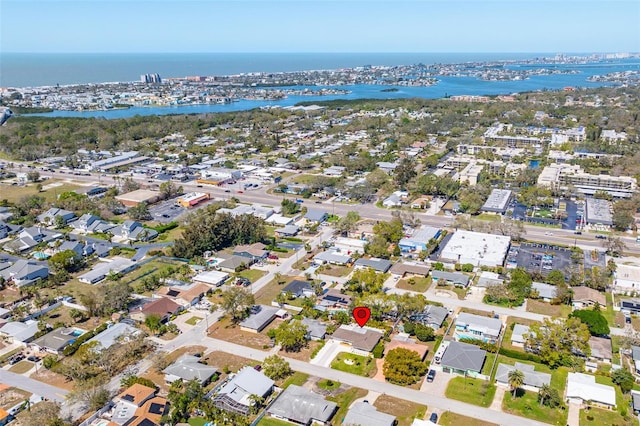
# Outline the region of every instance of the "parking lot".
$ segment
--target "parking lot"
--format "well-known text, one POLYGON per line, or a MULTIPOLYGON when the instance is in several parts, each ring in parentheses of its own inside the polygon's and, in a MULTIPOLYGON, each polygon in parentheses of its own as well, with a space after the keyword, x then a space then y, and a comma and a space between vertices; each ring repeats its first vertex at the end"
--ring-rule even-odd
POLYGON ((515 258, 517 266, 525 268, 530 273, 539 273, 546 276, 552 270, 558 270, 564 273, 566 278, 568 278, 571 264, 571 253, 570 249, 547 244, 527 243, 523 243, 519 247, 515 247, 510 250, 509 257, 511 259, 515 258))
POLYGON ((153 217, 153 219, 161 223, 167 223, 171 222, 175 220, 181 215, 187 212, 187 209, 177 204, 177 199, 173 199, 167 200, 150 207, 149 210, 150 213, 153 217))
POLYGON ((582 213, 579 209, 579 206, 574 202, 567 199, 560 200, 566 204, 566 218, 561 220, 549 218, 535 217, 529 216, 530 212, 523 204, 513 201, 509 208, 513 211, 512 215, 513 219, 527 222, 551 225, 560 225, 562 229, 575 230, 576 228, 576 220, 580 217, 582 213))

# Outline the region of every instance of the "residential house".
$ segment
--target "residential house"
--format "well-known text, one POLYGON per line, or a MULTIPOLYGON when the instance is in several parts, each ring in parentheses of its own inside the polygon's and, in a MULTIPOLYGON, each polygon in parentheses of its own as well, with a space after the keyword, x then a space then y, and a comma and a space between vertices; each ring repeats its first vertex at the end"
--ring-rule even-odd
POLYGON ((373 268, 376 272, 385 273, 391 268, 392 264, 389 260, 385 259, 377 258, 358 258, 354 264, 354 268, 373 268))
POLYGON ((16 253, 24 252, 32 249, 41 243, 48 243, 62 238, 64 236, 60 233, 55 231, 48 230, 44 228, 34 226, 32 227, 24 228, 18 233, 18 237, 4 246, 6 250, 16 253))
POLYGON ((165 382, 170 384, 179 380, 186 382, 193 380, 197 380, 201 385, 206 386, 217 371, 216 367, 211 366, 201 363, 201 358, 188 354, 183 354, 173 363, 164 369, 163 372, 165 376, 165 382))
POLYGON ((261 243, 256 243, 249 245, 240 245, 235 247, 233 253, 234 255, 243 257, 250 260, 247 262, 247 266, 259 261, 267 258, 268 252, 265 245, 261 243))
POLYGON ((8 267, 7 264, 0 264, 0 274, 8 283, 12 283, 17 287, 21 287, 30 285, 36 283, 38 280, 45 279, 49 276, 49 269, 46 263, 26 260, 22 259, 19 259, 8 267))
POLYGON ((167 413, 169 405, 166 399, 156 395, 156 389, 139 384, 134 384, 122 392, 114 399, 115 405, 113 409, 103 414, 106 420, 110 420, 109 425, 113 424, 131 426, 152 426, 161 425, 161 417, 167 413), (110 413, 111 417, 107 417, 110 413))
POLYGON ((421 264, 414 263, 398 262, 392 266, 389 272, 393 275, 397 277, 402 278, 406 275, 416 275, 426 277, 430 271, 429 266, 421 264))
POLYGON ((84 256, 85 252, 85 245, 77 241, 64 241, 55 251, 59 253, 69 250, 75 252, 75 259, 78 260, 84 256))
POLYGON ((56 223, 57 217, 60 217, 64 224, 66 224, 73 220, 77 216, 72 212, 67 210, 56 208, 51 208, 43 213, 37 216, 38 222, 47 225, 52 225, 56 223))
POLYGON ((320 341, 324 340, 326 333, 327 329, 327 325, 320 321, 314 319, 308 318, 303 318, 301 321, 302 324, 307 327, 307 339, 312 340, 320 341))
POLYGON ((450 341, 440 361, 442 367, 444 372, 451 373, 474 376, 480 374, 486 358, 486 351, 475 345, 460 342, 450 341))
POLYGON ((570 402, 581 404, 590 401, 591 404, 599 405, 608 408, 616 408, 616 394, 613 386, 596 383, 595 376, 579 373, 575 373, 569 372, 567 380, 566 399, 570 402))
POLYGON ((14 321, 6 323, 0 330, 0 335, 6 338, 13 343, 19 342, 24 343, 28 343, 32 341, 35 335, 39 330, 37 321, 33 320, 28 320, 24 322, 20 322, 14 321))
POLYGON ((282 293, 286 295, 291 295, 295 298, 306 297, 315 297, 315 291, 313 287, 309 282, 301 280, 292 280, 287 286, 282 289, 282 293))
POLYGON ((32 341, 30 345, 37 348, 39 352, 49 352, 55 354, 61 354, 64 348, 75 341, 83 333, 76 329, 61 327, 63 328, 58 328, 32 341))
POLYGON ((411 321, 420 323, 430 327, 437 331, 441 327, 445 320, 448 315, 448 310, 444 307, 433 305, 427 305, 421 313, 415 314, 410 317, 411 321))
POLYGON ((640 414, 640 392, 639 392, 635 390, 631 390, 632 402, 632 406, 634 413, 636 416, 640 414))
POLYGON ((97 342, 94 349, 99 351, 107 349, 117 342, 122 341, 126 342, 130 338, 138 335, 142 332, 140 330, 128 324, 121 322, 119 322, 108 327, 108 328, 87 341, 87 343, 97 342))
POLYGON ((299 227, 295 225, 287 225, 282 228, 279 228, 274 231, 276 236, 279 237, 293 237, 298 234, 299 230, 299 227))
POLYGON ((2 221, 0 221, 0 240, 9 237, 9 236, 18 232, 23 228, 20 226, 8 224, 2 221))
MULTIPOLYGON (((228 255, 223 260, 214 266, 221 271, 230 273, 234 273, 240 269, 249 267, 253 263, 252 259, 243 256, 235 255, 228 255)), ((219 254, 220 258, 223 258, 224 254, 219 254)))
POLYGON ((195 282, 199 282, 207 284, 213 286, 219 287, 225 283, 229 278, 229 274, 225 272, 215 271, 205 271, 198 274, 191 279, 195 282))
POLYGON ((90 284, 94 284, 104 279, 111 274, 124 274, 136 268, 138 264, 130 259, 119 257, 114 257, 111 259, 107 259, 96 264, 93 269, 83 274, 78 277, 79 281, 90 284))
POLYGON ((510 387, 509 380, 509 374, 516 369, 524 374, 524 381, 522 387, 523 389, 538 392, 543 385, 550 385, 551 379, 551 373, 535 372, 535 366, 518 362, 515 362, 514 366, 501 363, 498 366, 495 378, 497 383, 498 384, 506 387, 510 387))
POLYGON ((396 191, 388 196, 382 203, 384 207, 388 208, 395 207, 399 207, 403 205, 407 201, 409 193, 406 191, 396 191))
POLYGON ((616 270, 614 274, 614 278, 613 287, 616 292, 631 292, 640 289, 640 267, 632 265, 626 265, 621 262, 616 264, 616 270))
POLYGON ((139 322, 144 322, 147 317, 151 315, 157 315, 161 318, 161 322, 166 322, 171 316, 176 315, 184 308, 172 300, 165 297, 160 297, 130 311, 130 317, 139 322))
POLYGON ((143 225, 139 222, 131 220, 126 220, 120 225, 109 230, 113 235, 115 237, 121 240, 142 241, 149 241, 157 237, 158 233, 152 229, 143 227, 143 225))
POLYGON ((545 302, 549 302, 556 297, 556 286, 539 282, 533 282, 531 286, 532 291, 536 292, 539 297, 536 298, 541 299, 545 302))
POLYGON ((267 412, 270 416, 284 420, 292 423, 306 426, 311 424, 328 425, 331 419, 336 412, 337 406, 334 402, 327 401, 321 396, 307 389, 297 385, 293 384, 284 390, 272 404, 267 408, 267 412))
POLYGON ((310 208, 311 209, 308 209, 304 217, 307 221, 317 223, 321 223, 327 220, 328 216, 329 216, 327 212, 323 210, 310 208))
POLYGON ((514 324, 511 340, 511 345, 519 347, 524 347, 525 342, 526 340, 525 336, 530 332, 530 327, 525 325, 519 324, 514 324))
POLYGON ((2 408, 0 406, 0 426, 5 426, 11 422, 14 418, 14 416, 2 408))
POLYGON ((262 373, 249 366, 245 366, 214 395, 212 400, 215 406, 223 410, 232 412, 243 415, 247 415, 254 403, 254 397, 265 398, 273 392, 274 381, 270 379, 262 373))
POLYGON ((588 307, 593 307, 596 303, 603 307, 606 306, 606 299, 605 295, 598 291, 594 289, 584 286, 580 286, 578 287, 572 287, 573 294, 572 301, 572 306, 576 309, 582 309, 588 307))
POLYGON ((368 327, 361 327, 353 325, 341 325, 331 336, 333 340, 349 344, 352 348, 352 352, 358 354, 368 356, 373 350, 383 336, 383 333, 379 330, 368 327))
POLYGON ((316 265, 321 265, 326 263, 330 264, 339 265, 345 265, 349 264, 352 260, 351 256, 337 251, 331 250, 327 250, 319 253, 313 257, 313 263, 316 265))
POLYGON ((320 297, 318 302, 315 308, 321 311, 349 311, 352 301, 351 296, 343 294, 338 290, 334 288, 331 288, 320 297))
POLYGON ((591 336, 588 343, 591 350, 591 354, 589 359, 600 362, 611 363, 613 355, 612 347, 612 343, 610 339, 606 338, 591 336))
POLYGON ((477 287, 487 288, 495 285, 499 285, 504 283, 504 279, 498 274, 493 272, 487 271, 481 271, 480 276, 477 283, 477 287))
POLYGON ((69 224, 72 228, 79 232, 88 233, 93 232, 91 227, 95 223, 100 222, 100 218, 97 216, 87 213, 69 224))
POLYGON ((248 332, 258 333, 270 324, 276 317, 280 309, 275 307, 264 305, 257 305, 252 307, 250 315, 240 323, 240 329, 244 331, 250 331, 248 332))
POLYGON ((631 299, 627 300, 620 300, 620 306, 622 311, 625 312, 625 311, 634 314, 640 314, 640 300, 636 299, 631 299))
POLYGON ((341 253, 350 255, 356 253, 363 254, 367 241, 361 239, 338 237, 334 243, 334 248, 341 253))
POLYGON ((380 412, 376 408, 365 401, 355 402, 348 411, 342 422, 343 425, 354 425, 377 426, 394 426, 396 423, 396 418, 392 415, 380 412))
POLYGON ((157 292, 158 295, 169 298, 178 304, 186 308, 197 304, 205 295, 211 291, 211 287, 202 283, 185 283, 182 285, 176 285, 161 287, 157 292))
POLYGON ((414 232, 411 236, 401 239, 399 243, 399 246, 402 252, 418 252, 426 250, 429 240, 436 240, 441 235, 441 230, 437 228, 428 226, 422 226, 414 232))
POLYGON ((503 325, 501 320, 496 318, 492 318, 463 312, 457 315, 455 326, 455 333, 454 335, 457 340, 464 338, 482 340, 483 342, 494 343, 498 340, 503 325))
POLYGON ((437 285, 452 285, 465 288, 469 285, 470 280, 469 276, 462 273, 451 272, 432 270, 431 274, 433 282, 437 285))

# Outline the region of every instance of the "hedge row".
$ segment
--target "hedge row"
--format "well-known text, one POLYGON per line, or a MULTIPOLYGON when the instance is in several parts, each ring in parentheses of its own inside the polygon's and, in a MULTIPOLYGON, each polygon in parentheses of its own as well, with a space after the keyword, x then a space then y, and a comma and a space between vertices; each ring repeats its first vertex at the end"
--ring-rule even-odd
POLYGON ((63 353, 66 357, 74 354, 78 350, 81 345, 98 334, 107 329, 108 325, 107 323, 104 323, 92 330, 85 333, 77 338, 73 343, 69 345, 64 348, 63 353))
POLYGON ((530 361, 538 363, 543 363, 538 355, 531 353, 523 352, 515 350, 503 348, 500 347, 499 354, 512 358, 524 361, 530 361))

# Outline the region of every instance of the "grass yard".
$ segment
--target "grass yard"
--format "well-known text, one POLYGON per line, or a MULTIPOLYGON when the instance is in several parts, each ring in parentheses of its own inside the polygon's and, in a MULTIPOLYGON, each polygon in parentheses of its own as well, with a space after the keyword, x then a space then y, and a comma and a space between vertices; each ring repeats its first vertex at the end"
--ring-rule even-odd
POLYGON ((432 282, 431 276, 425 277, 417 277, 405 278, 398 281, 396 287, 400 289, 418 292, 425 292, 431 286, 432 282))
POLYGON ((336 413, 333 418, 334 424, 341 424, 352 402, 357 399, 366 396, 368 392, 367 390, 359 388, 351 388, 336 395, 329 396, 325 399, 334 402, 338 405, 338 409, 336 413))
POLYGON ((525 391, 519 390, 514 398, 512 392, 505 392, 502 407, 503 411, 509 413, 546 423, 550 423, 556 425, 565 425, 567 421, 568 411, 565 406, 558 407, 553 409, 545 406, 540 405, 537 399, 537 393, 529 391, 525 391))
POLYGON ((320 274, 327 275, 335 277, 346 277, 353 269, 346 266, 332 265, 327 264, 322 266, 322 267, 318 269, 320 274))
POLYGON ((321 389, 327 390, 328 391, 332 391, 337 389, 341 386, 341 382, 335 381, 328 379, 324 379, 326 380, 321 380, 317 382, 317 386, 321 389))
POLYGON ((284 389, 291 385, 296 385, 301 386, 305 384, 309 377, 309 375, 304 373, 298 372, 294 372, 291 376, 284 380, 280 387, 284 389))
POLYGON ((208 332, 210 337, 216 338, 256 349, 262 350, 266 346, 271 347, 271 339, 266 335, 267 331, 279 325, 280 321, 275 320, 260 333, 254 333, 241 330, 239 324, 233 324, 229 318, 225 317, 209 328, 208 332))
POLYGON ((188 421, 189 426, 204 426, 207 422, 205 418, 199 417, 191 417, 193 418, 189 418, 188 421))
POLYGON ((226 369, 232 372, 236 372, 243 367, 247 365, 254 366, 258 364, 256 361, 246 358, 220 351, 213 351, 202 356, 204 361, 207 365, 215 366, 219 368, 222 373, 226 369))
POLYGON ((255 282, 262 277, 268 273, 265 271, 253 269, 248 269, 238 273, 238 276, 243 277, 248 279, 253 283, 255 282))
POLYGON ((489 407, 493 400, 496 390, 496 386, 486 381, 478 379, 461 377, 451 378, 444 395, 448 398, 457 400, 471 404, 485 407, 489 407))
POLYGON ((571 306, 567 305, 552 305, 549 303, 533 299, 527 299, 526 304, 527 304, 526 309, 529 312, 537 313, 554 317, 561 317, 566 318, 572 311, 571 306))
POLYGON ((307 345, 297 352, 287 352, 283 350, 279 350, 279 355, 282 356, 291 358, 306 362, 310 361, 311 357, 311 354, 315 352, 322 344, 320 341, 314 341, 312 340, 307 342, 307 345))
POLYGON ((607 425, 628 426, 637 425, 637 420, 632 419, 626 420, 615 410, 608 410, 596 408, 592 408, 588 409, 584 409, 580 410, 580 426, 600 426, 607 425))
POLYGON ((204 318, 196 316, 192 316, 192 317, 185 321, 185 323, 190 325, 194 326, 200 321, 204 318))
POLYGON ((283 275, 281 279, 283 280, 283 284, 279 284, 275 278, 265 286, 260 289, 255 295, 256 304, 260 304, 271 305, 271 303, 276 297, 286 286, 286 285, 296 278, 296 277, 283 275))
POLYGON ((30 361, 24 360, 15 364, 9 368, 9 371, 18 374, 23 374, 30 370, 34 367, 34 363, 30 361))
POLYGON ((373 377, 376 373, 377 369, 374 361, 371 357, 366 357, 350 353, 343 352, 338 354, 331 364, 331 368, 349 373, 366 377, 373 377))
POLYGON ((373 405, 380 411, 397 417, 397 426, 410 426, 412 423, 414 418, 422 419, 426 413, 427 409, 427 405, 422 405, 400 399, 387 395, 382 395, 378 397, 373 405))
POLYGON ((486 214, 481 214, 475 217, 474 218, 474 219, 481 220, 496 222, 500 222, 501 220, 501 216, 496 214, 488 214, 484 213, 486 214))
POLYGON ((470 426, 498 426, 498 425, 473 418, 454 413, 447 411, 440 416, 439 420, 439 424, 445 426, 457 426, 461 425, 470 426))
POLYGON ((281 420, 275 418, 269 417, 265 415, 257 424, 257 426, 291 426, 292 423, 291 423, 281 420))
MULTIPOLYGON (((496 356, 496 354, 487 352, 486 355, 485 361, 482 369, 481 374, 486 375, 491 375, 492 371, 491 372, 496 356)), ((496 363, 496 367, 497 369, 497 365, 496 363)))
POLYGON ((35 183, 22 186, 15 186, 0 184, 0 192, 2 192, 0 199, 5 199, 12 203, 18 202, 21 198, 36 195, 44 197, 47 202, 52 202, 56 201, 59 195, 65 192, 73 191, 82 187, 79 185, 64 183, 55 179, 50 179, 39 183, 44 187, 54 184, 58 186, 53 187, 49 187, 50 189, 39 192, 38 191, 35 183))

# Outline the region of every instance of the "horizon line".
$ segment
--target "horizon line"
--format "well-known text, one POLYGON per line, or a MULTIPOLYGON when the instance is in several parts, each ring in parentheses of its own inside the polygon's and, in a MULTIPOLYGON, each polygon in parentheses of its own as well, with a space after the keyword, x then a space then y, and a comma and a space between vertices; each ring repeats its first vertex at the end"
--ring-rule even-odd
POLYGON ((121 52, 111 51, 107 52, 95 51, 91 52, 87 51, 60 51, 56 52, 34 51, 6 51, 0 52, 0 55, 11 54, 130 54, 134 55, 165 54, 606 54, 619 53, 638 54, 639 52, 620 50, 611 50, 607 51, 199 51, 179 52, 175 51, 139 52, 121 52))

